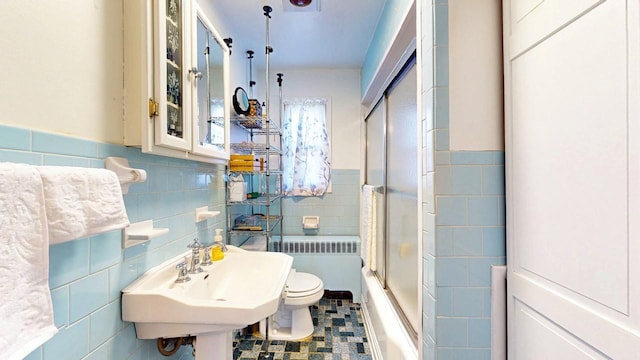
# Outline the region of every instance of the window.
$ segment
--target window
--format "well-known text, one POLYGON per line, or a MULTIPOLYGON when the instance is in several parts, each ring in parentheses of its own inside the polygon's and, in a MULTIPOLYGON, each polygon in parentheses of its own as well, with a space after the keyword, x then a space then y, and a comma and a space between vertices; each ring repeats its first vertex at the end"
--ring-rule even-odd
POLYGON ((284 108, 283 133, 283 194, 290 196, 322 196, 327 190, 330 184, 331 177, 330 158, 330 143, 327 128, 327 99, 302 99, 302 100, 283 101, 284 108))

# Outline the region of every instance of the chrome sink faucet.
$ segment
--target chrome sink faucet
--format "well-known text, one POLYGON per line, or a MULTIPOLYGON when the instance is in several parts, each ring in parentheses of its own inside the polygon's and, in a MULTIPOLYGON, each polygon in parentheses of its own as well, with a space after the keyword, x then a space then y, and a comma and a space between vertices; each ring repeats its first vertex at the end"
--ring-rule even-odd
POLYGON ((176 269, 178 269, 178 276, 176 280, 175 279, 175 283, 183 283, 187 282, 191 280, 189 276, 188 275, 186 261, 186 256, 184 261, 176 265, 176 269))
POLYGON ((188 273, 193 274, 199 273, 203 271, 203 270, 200 265, 200 250, 204 247, 199 243, 197 238, 195 238, 192 244, 188 245, 188 248, 192 249, 192 255, 190 265, 190 269, 189 267, 188 273))

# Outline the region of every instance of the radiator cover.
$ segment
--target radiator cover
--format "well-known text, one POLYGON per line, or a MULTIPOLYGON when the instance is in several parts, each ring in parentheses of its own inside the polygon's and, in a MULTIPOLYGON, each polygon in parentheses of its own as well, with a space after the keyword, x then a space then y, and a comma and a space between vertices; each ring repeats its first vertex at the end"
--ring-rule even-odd
MULTIPOLYGON (((325 290, 342 291, 350 291, 355 302, 359 302, 361 295, 361 286, 360 271, 362 264, 360 256, 360 240, 358 236, 283 236, 282 250, 294 258, 293 267, 300 272, 307 272, 315 275, 322 279, 325 290)), ((279 248, 278 240, 272 242, 275 249, 279 248)))
MULTIPOLYGON (((289 237, 285 236, 283 240, 283 247, 282 252, 290 254, 354 254, 358 256, 360 252, 359 245, 359 239, 350 236, 338 237, 324 237, 320 240, 304 239, 298 239, 297 235, 293 240, 289 237)), ((277 241, 274 244, 274 249, 279 250, 279 245, 277 241)))

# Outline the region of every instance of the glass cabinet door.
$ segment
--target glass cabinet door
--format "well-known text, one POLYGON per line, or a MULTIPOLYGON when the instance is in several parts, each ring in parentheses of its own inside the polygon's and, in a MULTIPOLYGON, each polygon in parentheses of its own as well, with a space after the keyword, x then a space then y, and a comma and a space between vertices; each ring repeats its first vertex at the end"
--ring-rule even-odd
POLYGON ((225 159, 229 158, 228 124, 229 114, 229 107, 224 105, 230 103, 225 100, 228 95, 227 87, 226 68, 228 69, 229 49, 196 4, 195 17, 195 33, 192 57, 194 65, 193 69, 198 75, 193 86, 193 112, 194 116, 193 133, 193 153, 225 159))
POLYGON ((155 144, 188 151, 191 147, 190 100, 186 89, 189 85, 192 74, 184 65, 189 64, 188 53, 185 49, 189 38, 189 17, 188 1, 178 0, 158 0, 155 4, 156 20, 155 26, 156 36, 156 43, 154 56, 156 72, 156 77, 154 86, 155 98, 158 104, 155 126, 155 144))

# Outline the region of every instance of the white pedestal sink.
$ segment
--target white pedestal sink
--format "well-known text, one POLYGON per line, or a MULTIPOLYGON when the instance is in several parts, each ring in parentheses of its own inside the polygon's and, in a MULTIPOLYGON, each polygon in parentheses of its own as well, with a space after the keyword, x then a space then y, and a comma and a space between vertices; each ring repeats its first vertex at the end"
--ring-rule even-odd
POLYGON ((170 338, 174 337, 195 336, 196 360, 228 360, 232 358, 232 348, 231 330, 241 328, 259 321, 276 313, 293 260, 290 256, 280 253, 246 251, 229 245, 223 259, 203 268, 204 272, 197 274, 189 274, 190 281, 183 283, 175 283, 178 272, 175 266, 191 255, 189 252, 169 260, 149 270, 133 283, 123 290, 122 303, 122 320, 135 323, 137 337, 141 339, 170 338))

